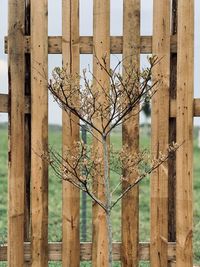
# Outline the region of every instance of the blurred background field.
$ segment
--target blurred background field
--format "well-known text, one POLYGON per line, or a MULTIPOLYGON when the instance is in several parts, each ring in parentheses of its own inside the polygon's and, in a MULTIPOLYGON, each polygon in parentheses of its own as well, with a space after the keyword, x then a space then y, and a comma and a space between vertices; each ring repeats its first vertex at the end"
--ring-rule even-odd
MULTIPOLYGON (((8 142, 7 123, 0 125, 0 245, 1 245, 7 242, 7 150, 8 142)), ((62 201, 61 203, 62 193, 61 180, 55 177, 51 169, 49 172, 49 242, 57 241, 57 242, 62 240, 61 233, 61 215, 62 201)), ((199 128, 195 126, 194 133, 194 260, 195 264, 200 264, 200 163, 200 149, 198 146, 198 134, 199 128)), ((149 176, 140 183, 140 241, 149 241, 150 231, 150 199, 149 176)), ((49 144, 59 151, 61 151, 61 126, 51 125, 49 127, 49 144)), ((87 197, 86 223, 87 227, 86 233, 80 233, 81 237, 81 241, 85 241, 85 234, 87 241, 91 241, 92 234, 91 229, 92 216, 91 209, 91 201, 89 197, 87 197)), ((120 231, 121 221, 120 204, 115 207, 113 211, 113 235, 115 241, 120 241, 120 231)), ((150 148, 150 128, 146 125, 141 126, 140 145, 143 148, 150 148)), ((121 146, 121 133, 119 129, 112 133, 111 140, 113 146, 118 150, 121 146)), ((118 177, 113 173, 111 173, 111 181, 113 184, 118 177)), ((61 266, 61 263, 49 263, 50 267, 61 266)), ((89 267, 91 264, 82 261, 81 266, 89 267)), ((149 263, 140 262, 140 266, 145 267, 149 266, 149 263)), ((0 267, 7 266, 6 263, 0 263, 0 267)), ((120 263, 116 263, 114 267, 120 266, 120 263)), ((81 217, 81 227, 83 222, 81 217)), ((81 215, 83 210, 81 209, 81 215)))

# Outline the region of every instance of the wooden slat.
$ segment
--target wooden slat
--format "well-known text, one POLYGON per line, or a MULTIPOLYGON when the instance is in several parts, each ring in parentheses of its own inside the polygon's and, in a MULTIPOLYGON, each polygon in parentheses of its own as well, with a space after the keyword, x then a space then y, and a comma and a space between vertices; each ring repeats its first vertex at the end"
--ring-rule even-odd
MULTIPOLYGON (((49 261, 61 261, 62 259, 62 243, 49 243, 48 246, 48 257, 49 261)), ((92 258, 92 243, 81 243, 80 246, 80 257, 81 261, 90 261, 92 258)), ((139 243, 138 250, 139 260, 146 261, 148 261, 150 257, 150 244, 148 243, 139 243)), ((113 260, 116 261, 120 261, 122 257, 121 254, 121 243, 113 243, 113 260)), ((169 261, 173 261, 175 260, 176 252, 176 244, 174 243, 168 243, 168 257, 169 261)), ((30 261, 31 259, 31 247, 30 243, 25 243, 24 246, 24 255, 25 261, 30 261)), ((7 257, 7 246, 5 245, 0 247, 0 261, 5 261, 7 257)))
MULTIPOLYGON (((62 249, 62 266, 67 267, 75 267, 79 266, 80 252, 80 239, 79 235, 80 213, 80 194, 79 190, 72 185, 63 180, 62 207, 62 238, 63 242, 62 249)), ((63 54, 63 64, 65 68, 67 64, 67 66, 70 74, 74 75, 79 72, 79 2, 78 0, 62 0, 62 10, 63 14, 62 18, 63 36, 62 48, 63 54)), ((78 127, 79 120, 72 114, 68 114, 63 111, 62 123, 63 127, 62 133, 63 133, 62 141, 63 143, 63 157, 67 156, 66 154, 70 149, 73 154, 74 148, 73 150, 74 143, 79 141, 79 125, 78 127)), ((74 96, 74 102, 78 102, 78 96, 74 96)))
POLYGON ((32 211, 32 267, 48 267, 48 164, 39 156, 47 150, 48 142, 48 90, 47 86, 48 80, 48 48, 47 25, 47 0, 33 0, 31 3, 31 65, 32 69, 31 82, 31 99, 32 133, 31 144, 32 148, 31 163, 31 189, 32 211))
MULTIPOLYGON (((0 94, 0 113, 8 113, 9 111, 9 95, 7 94, 0 94)), ((30 97, 27 97, 26 95, 25 99, 24 108, 24 112, 26 113, 30 113, 30 105, 31 107, 30 101, 30 97)))
MULTIPOLYGON (((62 52, 62 37, 60 36, 50 36, 48 39, 48 50, 49 54, 61 54, 62 52)), ((80 36, 79 45, 80 43, 80 53, 83 54, 92 54, 93 52, 93 37, 91 36, 80 36)), ((123 37, 121 36, 111 36, 110 39, 110 53, 113 54, 122 54, 123 52, 123 37)), ((141 54, 151 54, 152 52, 152 37, 150 36, 141 36, 140 39, 140 50, 141 54)), ((171 52, 176 52, 177 50, 177 40, 176 36, 171 36, 171 52)), ((25 52, 30 53, 30 37, 25 37, 24 44, 25 42, 25 52)), ((7 53, 7 38, 5 38, 5 53, 7 53)))
POLYGON ((8 113, 8 112, 9 106, 8 108, 9 102, 9 98, 8 94, 0 94, 0 113, 8 113))
POLYGON ((23 245, 24 241, 24 184, 25 180, 24 169, 24 76, 24 48, 23 44, 24 34, 24 0, 9 0, 9 22, 8 35, 9 45, 8 50, 9 58, 8 56, 9 82, 9 142, 8 161, 9 167, 8 190, 8 267, 14 267, 23 266, 24 262, 24 249, 23 245))
MULTIPOLYGON (((94 45, 93 49, 94 54, 93 61, 93 73, 96 78, 103 84, 104 88, 109 88, 109 79, 105 72, 100 67, 98 63, 98 59, 102 64, 102 58, 103 56, 109 69, 110 65, 110 4, 110 0, 94 0, 93 5, 93 19, 94 45)), ((92 267, 104 267, 108 266, 109 255, 108 248, 108 234, 106 220, 106 215, 103 209, 96 203, 94 203, 92 211, 93 229, 93 234, 92 241, 93 239, 92 252, 92 267)), ((105 184, 101 174, 97 173, 97 180, 93 182, 93 189, 97 196, 101 201, 105 202, 105 184)), ((103 158, 103 146, 101 142, 94 138, 93 141, 93 146, 97 149, 99 158, 103 158)), ((99 87, 98 83, 94 78, 93 84, 94 84, 93 88, 100 94, 102 89, 99 87)), ((96 127, 99 129, 102 129, 101 121, 99 118, 95 118, 94 122, 96 127)), ((105 100, 103 96, 100 100, 103 106, 105 102, 105 100)), ((101 135, 100 137, 97 133, 93 133, 98 136, 96 137, 101 140, 101 135)), ((103 170, 99 170, 99 173, 103 173, 103 170)))
MULTIPOLYGON (((0 113, 8 113, 9 109, 8 104, 9 106, 9 99, 7 94, 0 94, 0 113)), ((193 116, 196 117, 200 117, 200 99, 196 98, 197 99, 193 99, 193 116)), ((176 101, 175 99, 171 99, 170 102, 170 112, 169 116, 172 118, 175 118, 177 113, 176 109, 177 105, 176 106, 176 101)), ((31 104, 30 97, 26 96, 25 97, 25 113, 30 113, 31 111, 31 104)))
POLYGON ((182 144, 177 153, 177 163, 176 200, 176 233, 177 247, 176 251, 177 257, 176 267, 191 267, 193 264, 192 239, 193 209, 192 200, 193 196, 192 194, 193 182, 192 184, 193 176, 193 107, 194 73, 194 0, 183 1, 185 0, 178 0, 178 42, 177 65, 177 143, 182 144))
MULTIPOLYGON (((159 88, 152 100, 152 138, 151 143, 152 157, 156 159, 160 158, 160 153, 165 154, 166 155, 169 141, 169 85, 170 81, 169 77, 170 73, 170 0, 155 0, 154 2, 153 19, 153 54, 157 56, 160 60, 158 64, 154 67, 153 76, 154 81, 159 80, 159 88)), ((168 162, 165 162, 151 174, 151 234, 150 261, 152 267, 167 267, 168 265, 167 249, 168 233, 168 162)))
MULTIPOLYGON (((122 200, 122 267, 131 266, 137 267, 139 262, 138 257, 139 227, 139 187, 135 186, 122 200)), ((135 67, 136 71, 140 68, 140 0, 125 0, 123 10, 123 66, 126 70, 122 73, 124 75, 131 70, 128 69, 135 67)), ((133 116, 122 125, 122 140, 123 146, 127 147, 127 153, 139 153, 139 105, 132 112, 138 114, 137 116, 133 116)), ((124 181, 122 185, 124 191, 130 183, 134 183, 135 180, 138 176, 137 172, 135 172, 135 176, 125 165, 123 172, 123 176, 128 180, 128 183, 124 181)))

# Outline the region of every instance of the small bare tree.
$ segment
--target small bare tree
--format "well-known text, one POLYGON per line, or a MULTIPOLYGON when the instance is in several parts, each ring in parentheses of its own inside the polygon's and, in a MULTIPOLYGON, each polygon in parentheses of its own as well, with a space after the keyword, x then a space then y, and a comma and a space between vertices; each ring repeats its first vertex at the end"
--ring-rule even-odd
POLYGON ((143 103, 150 100, 155 93, 157 81, 152 83, 151 77, 153 68, 158 61, 157 57, 149 57, 149 67, 141 71, 132 66, 126 67, 121 60, 114 69, 110 69, 107 65, 106 56, 100 60, 96 59, 100 69, 106 74, 110 82, 109 87, 91 72, 92 77, 92 81, 88 79, 86 71, 83 71, 83 75, 69 73, 68 68, 55 68, 53 72, 53 78, 49 84, 49 89, 60 107, 70 115, 73 120, 74 117, 79 119, 80 123, 83 122, 87 125, 87 129, 102 147, 102 153, 93 145, 90 150, 82 141, 74 143, 65 156, 59 154, 55 150, 51 149, 43 156, 49 163, 58 177, 65 180, 86 193, 103 209, 106 215, 108 236, 109 260, 108 266, 112 267, 112 231, 111 214, 112 210, 121 199, 135 186, 145 177, 150 174, 164 162, 168 158, 169 152, 176 150, 176 145, 170 146, 168 151, 155 160, 150 160, 148 154, 144 152, 136 153, 127 153, 127 148, 123 146, 121 151, 113 152, 109 143, 109 138, 112 131, 119 125, 130 119, 130 117, 136 115, 141 111, 143 103), (119 174, 120 179, 112 189, 110 182, 109 174, 110 170, 114 171, 119 174), (94 185, 95 183, 103 185, 105 195, 102 200, 96 193, 94 185), (137 173, 137 179, 133 182, 128 181, 123 175, 125 169, 128 169, 130 174, 137 173), (123 190, 121 186, 124 179, 129 185, 123 190), (118 70, 118 67, 123 65, 123 77, 118 70))

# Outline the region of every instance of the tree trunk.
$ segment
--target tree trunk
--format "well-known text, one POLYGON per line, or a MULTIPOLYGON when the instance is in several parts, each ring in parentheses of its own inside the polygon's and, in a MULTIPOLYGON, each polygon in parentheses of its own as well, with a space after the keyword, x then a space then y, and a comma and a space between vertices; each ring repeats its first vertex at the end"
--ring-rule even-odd
POLYGON ((109 159, 108 148, 108 144, 105 136, 102 137, 103 148, 104 166, 104 179, 105 189, 106 207, 106 221, 107 227, 108 241, 107 239, 108 245, 108 250, 109 255, 108 260, 109 260, 108 267, 112 267, 112 231, 111 212, 111 194, 110 190, 109 171, 109 159))

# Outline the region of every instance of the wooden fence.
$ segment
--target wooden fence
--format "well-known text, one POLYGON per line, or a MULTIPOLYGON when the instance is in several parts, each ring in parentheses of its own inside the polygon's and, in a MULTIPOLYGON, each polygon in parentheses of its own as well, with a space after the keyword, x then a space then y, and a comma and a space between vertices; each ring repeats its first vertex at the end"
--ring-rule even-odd
MULTIPOLYGON (((72 72, 79 72, 79 54, 92 54, 94 50, 99 59, 106 51, 109 59, 109 54, 121 54, 125 57, 131 55, 136 65, 140 66, 140 54, 148 54, 153 53, 162 59, 154 70, 154 79, 161 78, 163 88, 153 97, 152 110, 152 154, 157 155, 158 151, 163 152, 172 140, 182 144, 176 155, 154 172, 151 181, 151 238, 150 243, 139 243, 139 213, 138 200, 139 192, 137 187, 122 201, 122 243, 113 243, 113 259, 122 262, 122 266, 138 266, 139 260, 150 260, 152 267, 164 267, 168 266, 189 267, 193 266, 192 257, 192 200, 193 116, 200 116, 200 99, 193 99, 194 0, 154 0, 153 17, 153 36, 140 36, 140 0, 123 0, 123 36, 110 36, 110 0, 94 0, 93 22, 94 26, 93 36, 79 36, 79 0, 62 0, 62 21, 63 31, 62 36, 48 37, 47 25, 48 15, 48 0, 9 0, 9 26, 8 35, 5 40, 5 50, 8 54, 9 68, 9 95, 0 95, 0 112, 9 112, 9 149, 8 153, 9 165, 8 189, 9 193, 8 218, 8 245, 0 246, 0 261, 8 260, 8 267, 18 267, 27 266, 31 263, 31 267, 43 267, 48 266, 48 261, 62 261, 62 266, 75 267, 79 266, 80 261, 92 261, 92 266, 105 267, 106 247, 102 245, 106 234, 105 226, 98 215, 98 208, 93 210, 94 218, 93 223, 94 234, 92 243, 80 243, 79 234, 79 217, 80 209, 79 198, 80 192, 69 184, 63 182, 62 207, 62 243, 48 243, 48 165, 41 159, 35 155, 48 147, 48 91, 47 86, 48 68, 48 54, 62 54, 64 64, 68 63, 72 72), (38 72, 43 73, 44 77, 38 75, 38 72)), ((139 119, 135 116, 132 121, 123 125, 123 142, 131 145, 130 149, 137 151, 139 147, 139 119)), ((69 131, 67 114, 63 114, 63 151, 79 137, 79 127, 74 123, 72 132, 69 131)), ((94 58, 94 74, 101 75, 96 66, 94 58)))

